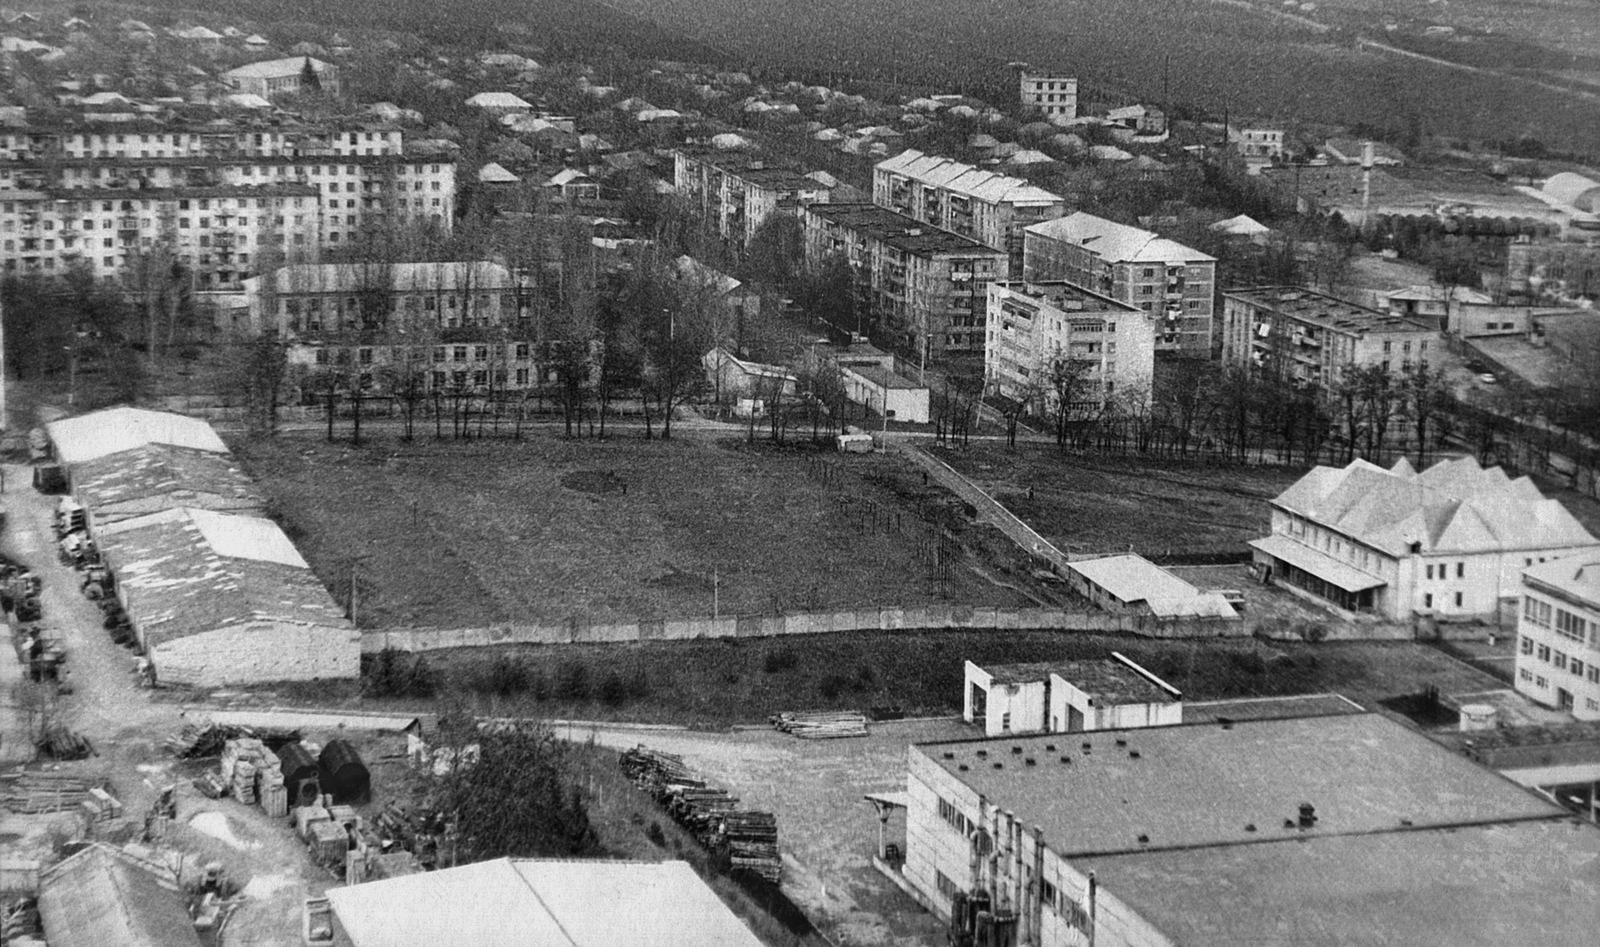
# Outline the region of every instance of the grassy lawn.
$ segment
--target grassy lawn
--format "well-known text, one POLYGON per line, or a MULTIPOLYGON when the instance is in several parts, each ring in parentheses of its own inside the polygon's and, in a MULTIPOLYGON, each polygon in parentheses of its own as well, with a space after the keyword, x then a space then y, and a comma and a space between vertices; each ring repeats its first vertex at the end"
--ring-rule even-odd
POLYGON ((1132 550, 1148 557, 1178 556, 1246 552, 1244 542, 1267 533, 1270 500, 1298 479, 1302 471, 1269 467, 1222 467, 1176 462, 1154 462, 1108 455, 1063 454, 1050 445, 1021 444, 1013 451, 986 444, 958 450, 936 450, 936 455, 978 484, 1033 528, 1069 553, 1117 553, 1132 550))
MULTIPOLYGON (((1129 637, 1041 632, 892 632, 610 645, 514 646, 434 652, 421 658, 440 693, 465 696, 482 714, 671 723, 707 729, 765 723, 768 715, 787 710, 899 706, 913 716, 950 715, 961 711, 964 659, 993 663, 1073 660, 1105 657, 1117 650, 1149 668, 1195 700, 1337 692, 1364 703, 1434 684, 1443 693, 1469 692, 1502 685, 1429 647, 1410 643, 1326 642, 1315 645, 1247 640, 1164 642, 1129 637)), ((419 710, 429 702, 420 698, 367 698, 363 706, 419 710)), ((326 692, 306 695, 314 703, 328 701, 326 692)))
MULTIPOLYGON (((519 441, 372 440, 360 447, 326 443, 312 433, 238 442, 236 452, 271 497, 280 522, 335 596, 345 601, 354 572, 358 593, 358 622, 364 627, 473 627, 494 623, 682 617, 734 613, 946 602, 921 555, 939 530, 879 479, 911 477, 898 457, 751 449, 738 437, 721 441, 682 435, 666 443, 627 436, 601 441, 569 441, 542 430, 519 441)), ((959 568, 944 591, 952 602, 1026 606, 1027 598, 959 568)), ((926 504, 925 514, 938 520, 937 504, 926 504)))

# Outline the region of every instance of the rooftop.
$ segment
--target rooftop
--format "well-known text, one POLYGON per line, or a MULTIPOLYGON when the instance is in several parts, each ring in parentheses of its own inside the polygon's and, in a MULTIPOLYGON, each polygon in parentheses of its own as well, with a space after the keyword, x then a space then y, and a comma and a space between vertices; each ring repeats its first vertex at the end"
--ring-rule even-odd
POLYGON ((1099 705, 1116 705, 1138 703, 1168 703, 1182 700, 1178 692, 1158 684, 1152 675, 1141 673, 1119 659, 1007 664, 987 666, 981 668, 990 674, 993 683, 1001 684, 1046 681, 1054 674, 1095 698, 1099 705))
POLYGON ((561 947, 761 947, 760 942, 684 862, 585 861, 500 859, 444 870, 330 889, 327 894, 352 947, 436 947, 441 944, 472 944, 476 947, 517 947, 530 944, 561 947))
POLYGON ((224 77, 243 78, 279 78, 292 75, 299 75, 308 60, 316 71, 321 72, 336 68, 333 64, 309 56, 293 56, 252 63, 237 67, 224 73, 224 77))
POLYGON ((912 178, 931 186, 941 187, 985 202, 1021 205, 1053 205, 1064 202, 1060 196, 1021 179, 978 168, 949 158, 925 154, 913 148, 876 164, 876 170, 912 178))
POLYGON ((771 159, 758 154, 732 152, 715 149, 686 147, 678 150, 686 157, 751 183, 771 189, 794 190, 812 190, 825 189, 824 185, 793 168, 769 163, 771 159))
POLYGON ((1295 718, 931 743, 913 747, 998 807, 1042 827, 1047 842, 1064 857, 1251 843, 1284 838, 1302 839, 1554 816, 1563 810, 1396 722, 1374 714, 1295 718), (1296 818, 1302 803, 1314 805, 1318 823, 1309 830, 1283 828, 1285 820, 1296 818))
MULTIPOLYGON (((509 269, 501 264, 483 261, 456 261, 367 265, 359 263, 297 264, 278 268, 271 275, 276 293, 315 293, 348 292, 361 287, 378 288, 393 292, 473 292, 506 289, 516 285, 509 269)), ((265 278, 258 276, 244 282, 253 293, 265 278)))
POLYGON ((74 493, 93 513, 97 526, 180 506, 256 516, 262 515, 267 500, 229 455, 159 444, 149 444, 75 465, 73 472, 74 493))
POLYGON ((1342 468, 1317 466, 1273 500, 1274 505, 1336 530, 1391 555, 1405 556, 1415 542, 1425 554, 1446 554, 1508 550, 1535 550, 1588 547, 1600 551, 1600 544, 1558 500, 1546 499, 1528 477, 1512 479, 1499 467, 1481 468, 1472 457, 1441 462, 1418 474, 1403 458, 1389 471, 1360 459, 1342 468))
POLYGON ((1600 549, 1587 553, 1536 565, 1524 571, 1524 578, 1530 584, 1543 585, 1590 604, 1592 608, 1600 609, 1600 549))
POLYGON ((855 363, 857 364, 842 364, 841 370, 857 376, 870 383, 886 389, 925 390, 926 386, 914 382, 877 364, 855 363))
POLYGON ((1040 281, 1034 282, 1012 281, 1000 281, 990 284, 1065 311, 1110 312, 1140 312, 1138 308, 1065 281, 1040 281))
POLYGON ((994 250, 976 240, 940 229, 907 216, 873 204, 825 204, 812 204, 806 209, 807 213, 908 253, 920 256, 949 253, 978 255, 999 258, 1004 256, 1003 251, 994 250))
POLYGON ((96 531, 96 539, 127 595, 129 610, 149 645, 257 620, 272 620, 346 629, 343 609, 335 603, 278 526, 269 520, 180 507, 104 526, 96 531))
POLYGON ((1215 262, 1215 258, 1149 231, 1121 224, 1082 212, 1077 212, 1057 219, 1034 224, 1026 228, 1026 233, 1083 247, 1093 252, 1107 262, 1193 263, 1215 262))
POLYGON ((45 426, 59 461, 72 465, 151 444, 162 444, 221 454, 227 454, 229 449, 206 421, 181 415, 129 407, 116 407, 50 422, 45 426))
POLYGON ((1319 830, 1261 844, 1133 853, 1074 860, 1074 869, 1093 873, 1104 889, 1183 947, 1233 947, 1262 944, 1326 947, 1401 945, 1408 947, 1496 947, 1510 943, 1568 947, 1592 944, 1600 882, 1600 830, 1571 818, 1324 838, 1319 830))
POLYGON ((1273 286, 1224 290, 1224 296, 1241 300, 1298 321, 1345 333, 1397 332, 1437 334, 1438 328, 1425 322, 1356 304, 1306 288, 1290 286, 1273 286))
POLYGON ((1186 702, 1184 709, 1184 723, 1198 723, 1265 719, 1359 713, 1366 712, 1360 705, 1340 695, 1332 693, 1275 697, 1240 698, 1198 702, 1186 702))
POLYGON ((1156 615, 1209 615, 1217 617, 1237 617, 1235 610, 1217 593, 1208 593, 1138 555, 1127 554, 1093 559, 1072 561, 1066 566, 1124 603, 1144 602, 1156 615))
POLYGON ((42 925, 52 947, 169 947, 200 946, 200 941, 178 892, 112 849, 97 843, 62 861, 43 874, 38 904, 42 925))
MULTIPOLYGON (((1481 172, 1461 169, 1389 167, 1371 169, 1370 207, 1373 213, 1407 212, 1426 215, 1440 213, 1547 218, 1550 210, 1545 204, 1481 172)), ((1358 164, 1264 168, 1261 175, 1265 181, 1329 208, 1359 209, 1363 201, 1363 170, 1358 164)))

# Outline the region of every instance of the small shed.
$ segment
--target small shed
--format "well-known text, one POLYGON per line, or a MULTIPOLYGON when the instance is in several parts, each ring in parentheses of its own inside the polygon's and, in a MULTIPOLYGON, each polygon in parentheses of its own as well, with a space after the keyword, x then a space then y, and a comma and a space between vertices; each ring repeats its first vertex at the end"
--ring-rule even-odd
POLYGON ((1182 693, 1122 654, 1113 652, 1111 659, 1045 663, 1005 664, 982 666, 966 661, 963 719, 983 727, 987 736, 1169 725, 1182 722, 1182 693))
POLYGON ((296 742, 283 745, 277 752, 285 785, 289 791, 290 806, 297 807, 315 805, 321 793, 319 764, 303 743, 296 742))
POLYGON ((320 784, 324 792, 332 795, 336 803, 365 802, 370 796, 370 774, 355 748, 348 741, 336 739, 329 742, 323 749, 319 759, 320 784))
POLYGON ((930 393, 928 389, 880 366, 841 364, 840 369, 847 397, 852 401, 866 406, 882 415, 890 412, 896 420, 915 423, 928 423, 930 416, 929 405, 930 393))

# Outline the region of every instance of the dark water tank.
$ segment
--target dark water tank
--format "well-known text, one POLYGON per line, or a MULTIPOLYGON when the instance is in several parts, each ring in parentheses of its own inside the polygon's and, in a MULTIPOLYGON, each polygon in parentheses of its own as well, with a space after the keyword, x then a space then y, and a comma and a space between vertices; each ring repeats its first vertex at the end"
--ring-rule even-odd
POLYGON ((333 796, 335 803, 340 804, 366 801, 370 793, 370 774, 354 747, 345 740, 332 740, 323 748, 319 760, 319 768, 322 791, 333 796))
POLYGON ((301 742, 283 744, 277 751, 284 782, 289 792, 290 805, 294 807, 313 806, 321 792, 319 767, 317 761, 301 742))

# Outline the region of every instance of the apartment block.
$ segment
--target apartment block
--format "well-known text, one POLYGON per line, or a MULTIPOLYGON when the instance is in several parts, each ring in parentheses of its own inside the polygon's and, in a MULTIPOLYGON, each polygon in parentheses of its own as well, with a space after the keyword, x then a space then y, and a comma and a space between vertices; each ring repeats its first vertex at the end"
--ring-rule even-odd
POLYGON ((1006 273, 1006 254, 967 237, 944 231, 874 204, 816 204, 806 207, 802 215, 808 260, 817 261, 840 255, 853 266, 876 336, 897 348, 930 360, 956 356, 982 356, 985 348, 986 286, 1006 273))
POLYGON ((1156 346, 1159 351, 1209 358, 1212 349, 1216 258, 1150 232, 1080 212, 1030 226, 1025 230, 1024 279, 1033 282, 1065 281, 1151 313, 1156 320, 1156 346))
POLYGON ((304 129, 199 126, 190 128, 132 123, 117 125, 14 129, 0 136, 0 266, 7 272, 59 273, 84 264, 96 278, 109 281, 138 256, 164 246, 194 271, 197 289, 234 289, 265 260, 316 261, 324 248, 355 241, 363 227, 382 220, 426 223, 449 230, 455 210, 455 160, 426 153, 406 154, 402 132, 389 126, 304 129))
POLYGON ((362 390, 384 390, 412 376, 427 390, 470 391, 520 389, 538 383, 526 288, 504 264, 479 261, 378 264, 300 264, 282 267, 243 282, 249 309, 245 328, 250 334, 271 333, 288 344, 289 363, 346 372, 362 390))
POLYGON ((1155 348, 1154 316, 1137 308, 1063 282, 1033 283, 1007 281, 989 284, 987 294, 985 368, 988 391, 1029 404, 1029 413, 1053 415, 1059 394, 1050 381, 1052 366, 1063 359, 1077 362, 1087 368, 1070 407, 1076 412, 1096 412, 1118 397, 1137 397, 1149 403, 1155 348))
POLYGON ((1007 279, 1024 279, 1024 230, 1031 225, 1061 217, 1066 211, 1064 198, 1024 180, 911 149, 877 164, 873 173, 873 203, 919 221, 975 240, 1007 254, 1007 279))
POLYGON ((1284 286, 1224 291, 1222 360, 1247 366, 1331 393, 1353 369, 1377 366, 1396 373, 1412 365, 1427 366, 1430 356, 1430 345, 1437 345, 1438 327, 1423 320, 1361 306, 1308 289, 1284 286))
POLYGON ((1591 553, 1534 564, 1522 573, 1522 603, 1516 664, 1516 689, 1539 703, 1572 713, 1580 721, 1600 721, 1600 554, 1591 553))
POLYGON ((765 221, 777 213, 795 213, 812 204, 829 202, 831 192, 828 186, 791 168, 769 165, 765 159, 748 154, 709 150, 678 149, 674 151, 674 185, 677 191, 687 197, 706 219, 714 221, 722 238, 740 248, 746 245, 765 221))
POLYGON ((1050 119, 1072 119, 1077 117, 1078 81, 1076 77, 1053 73, 1031 73, 1024 70, 1020 76, 1020 102, 1025 109, 1036 109, 1050 119))

